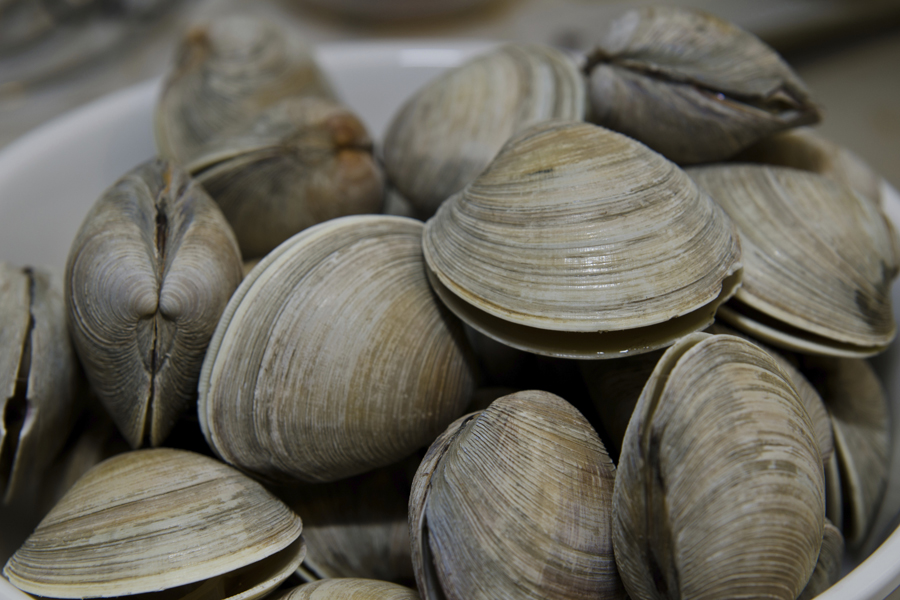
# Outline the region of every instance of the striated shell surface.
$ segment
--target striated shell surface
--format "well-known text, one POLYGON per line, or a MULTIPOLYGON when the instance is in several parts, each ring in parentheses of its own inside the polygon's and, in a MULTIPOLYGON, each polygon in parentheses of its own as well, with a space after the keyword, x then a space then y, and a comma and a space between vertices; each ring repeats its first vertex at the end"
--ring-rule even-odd
POLYGON ((496 400, 484 411, 458 419, 433 443, 415 476, 410 502, 410 526, 418 589, 426 600, 625 598, 613 558, 611 536, 611 497, 615 468, 596 433, 582 415, 562 398, 542 391, 523 391, 496 400))
POLYGON ((266 107, 284 98, 302 95, 333 97, 330 85, 316 64, 311 47, 301 37, 287 32, 272 22, 246 15, 232 15, 215 19, 189 30, 177 51, 173 69, 167 74, 154 114, 154 134, 160 156, 183 163, 193 161, 199 148, 221 132, 253 116, 266 107))
POLYGON ((317 97, 285 99, 266 109, 243 127, 217 138, 198 151, 198 158, 185 167, 216 201, 234 230, 245 259, 261 257, 292 235, 319 222, 345 215, 380 212, 383 196, 383 176, 372 155, 372 142, 363 124, 346 108, 332 101, 317 97))
POLYGON ((449 71, 429 83, 405 103, 394 117, 385 135, 384 150, 385 168, 390 179, 424 219, 430 217, 443 201, 475 178, 490 162, 508 139, 522 128, 549 119, 583 120, 585 116, 586 94, 584 81, 573 59, 553 47, 531 44, 508 44, 449 71))
POLYGON ((427 444, 464 409, 474 388, 474 360, 458 321, 435 298, 426 281, 421 252, 422 223, 412 219, 386 216, 355 216, 331 220, 301 232, 277 248, 257 265, 234 295, 219 324, 205 360, 200 382, 199 417, 207 441, 224 460, 268 479, 279 481, 332 481, 394 463, 427 444))
POLYGON ((822 462, 812 423, 787 376, 767 353, 738 337, 691 334, 669 349, 659 362, 641 396, 627 430, 618 469, 614 493, 614 540, 616 561, 629 596, 635 600, 651 598, 714 599, 742 597, 795 599, 802 591, 814 569, 822 542, 825 516, 824 480, 822 462))
POLYGON ((214 201, 175 164, 155 159, 132 170, 104 193, 91 208, 70 248, 65 277, 66 306, 74 345, 91 385, 120 430, 132 446, 161 444, 179 417, 194 405, 198 375, 208 343, 231 294, 241 280, 241 257, 234 235, 214 201))
POLYGON ((333 579, 310 583, 288 590, 276 596, 271 600, 420 600, 417 591, 395 584, 378 580, 355 578, 345 578, 343 579, 333 579))
POLYGON ((871 355, 884 349, 897 332, 891 309, 890 287, 899 267, 892 232, 880 210, 856 194, 816 174, 789 168, 757 165, 722 165, 691 168, 687 173, 725 209, 739 229, 744 253, 744 283, 720 315, 730 325, 774 345, 809 353, 856 357, 871 355))
POLYGON ((764 137, 789 128, 818 122, 820 115, 804 84, 776 52, 756 37, 719 18, 697 10, 659 6, 634 10, 611 22, 588 57, 587 73, 589 80, 592 119, 597 123, 638 139, 677 163, 686 164, 724 160, 764 137))
POLYGON ((259 484, 234 469, 206 456, 172 449, 150 449, 118 455, 94 467, 71 488, 4 567, 4 575, 16 586, 31 594, 61 598, 129 595, 166 589, 206 580, 262 560, 288 548, 302 559, 301 520, 259 484))
POLYGON ((532 126, 512 139, 484 172, 463 191, 453 196, 426 225, 423 249, 437 293, 463 320, 486 335, 517 348, 564 357, 601 358, 632 351, 646 351, 672 344, 678 337, 711 324, 717 306, 732 294, 740 279, 741 253, 736 230, 722 210, 674 164, 639 143, 614 132, 586 123, 554 121, 532 126))

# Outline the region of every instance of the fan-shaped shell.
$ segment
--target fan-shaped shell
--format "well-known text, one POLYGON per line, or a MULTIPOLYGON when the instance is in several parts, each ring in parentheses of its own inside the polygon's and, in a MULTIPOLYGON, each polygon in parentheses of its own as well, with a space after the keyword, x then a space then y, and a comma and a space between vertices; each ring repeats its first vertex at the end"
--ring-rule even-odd
POLYGON ((215 139, 197 152, 198 157, 186 168, 216 201, 234 230, 245 259, 263 256, 293 234, 322 221, 351 214, 374 213, 381 209, 383 193, 383 177, 372 155, 372 143, 364 126, 354 114, 337 103, 319 97, 305 97, 284 100, 266 109, 244 126, 215 139))
POLYGON ((495 400, 487 410, 457 420, 433 443, 415 476, 410 502, 410 525, 418 588, 426 600, 625 598, 611 548, 611 488, 616 471, 596 433, 582 415, 560 397, 542 391, 524 391, 495 400))
POLYGON ((451 198, 426 225, 423 248, 433 286, 450 308, 475 329, 508 345, 538 353, 567 357, 598 358, 665 347, 681 336, 709 325, 719 304, 732 295, 740 279, 740 247, 734 227, 721 209, 695 186, 677 166, 639 143, 592 124, 555 121, 532 126, 511 140, 493 162, 471 185, 451 198))
POLYGON ((726 210, 740 231, 744 256, 744 281, 733 302, 721 309, 720 317, 734 327, 774 345, 808 353, 855 357, 872 355, 884 349, 893 338, 896 330, 890 303, 890 287, 898 267, 892 231, 879 209, 850 191, 818 175, 794 169, 756 165, 721 165, 688 169, 688 174, 726 210))
POLYGON ((353 578, 333 579, 305 584, 287 591, 274 597, 273 600, 419 600, 419 596, 414 590, 395 584, 377 580, 353 578))
POLYGON ((208 442, 224 460, 267 478, 283 481, 332 481, 396 462, 426 444, 464 409, 474 387, 474 360, 466 344, 460 323, 440 305, 428 286, 421 256, 421 223, 412 219, 384 216, 356 216, 330 220, 297 234, 263 259, 234 294, 212 340, 201 375, 199 406, 200 422, 208 442))
POLYGON ((255 481, 209 457, 171 449, 153 449, 120 454, 94 467, 71 488, 3 568, 9 581, 27 593, 63 598, 129 595, 166 589, 206 580, 252 564, 290 548, 294 558, 288 563, 299 563, 303 554, 300 519, 255 481))
POLYGON ((214 19, 189 31, 177 51, 174 67, 165 80, 154 114, 154 134, 160 156, 184 164, 193 161, 199 148, 220 133, 256 115, 259 111, 283 98, 304 95, 332 97, 331 86, 316 64, 311 48, 299 35, 288 33, 273 23, 255 17, 233 15, 214 19))
POLYGON ((384 143, 385 167, 389 177, 399 190, 425 218, 431 216, 445 199, 465 186, 487 166, 507 140, 521 128, 549 119, 581 120, 585 117, 586 98, 585 83, 573 59, 548 45, 508 44, 468 62, 439 76, 420 90, 401 107, 389 126, 384 143))
POLYGON ((611 22, 588 58, 588 68, 592 119, 599 124, 621 132, 641 141, 676 162, 683 164, 724 160, 763 137, 788 128, 818 122, 820 116, 803 83, 775 51, 754 36, 721 19, 700 11, 660 6, 634 10, 611 22))
POLYGON ((61 448, 73 426, 82 403, 80 370, 68 333, 62 283, 59 277, 41 269, 19 269, 0 261, 0 493, 7 504, 26 489, 36 484, 61 448))
POLYGON ((207 344, 231 294, 241 280, 241 257, 234 235, 214 201, 175 164, 155 159, 134 169, 105 192, 92 207, 72 243, 65 274, 66 306, 74 345, 94 391, 131 445, 136 448, 147 441, 154 446, 162 443, 178 418, 195 402, 197 381, 207 344))
POLYGON ((616 561, 630 598, 732 598, 741 596, 795 599, 805 586, 815 566, 822 542, 825 508, 823 467, 812 423, 788 377, 765 351, 737 337, 691 334, 666 351, 646 385, 625 434, 614 492, 614 538, 616 561))

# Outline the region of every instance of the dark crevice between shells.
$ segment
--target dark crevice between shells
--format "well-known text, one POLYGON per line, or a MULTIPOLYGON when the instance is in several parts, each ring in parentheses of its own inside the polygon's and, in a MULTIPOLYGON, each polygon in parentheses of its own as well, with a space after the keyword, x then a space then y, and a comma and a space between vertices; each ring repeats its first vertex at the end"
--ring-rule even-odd
POLYGON ((5 491, 4 503, 8 503, 10 499, 10 490, 6 489, 11 480, 19 440, 29 412, 28 391, 28 385, 32 356, 32 335, 34 328, 34 320, 32 309, 35 290, 34 276, 30 268, 23 270, 29 281, 29 323, 21 354, 13 396, 6 401, 4 411, 2 416, 3 420, 4 433, 0 450, 0 491, 5 491))
POLYGON ((589 55, 583 73, 589 78, 594 68, 602 63, 672 85, 689 86, 715 100, 747 106, 775 115, 790 111, 797 111, 807 115, 795 125, 810 124, 818 122, 821 118, 819 110, 800 90, 794 90, 791 86, 783 84, 764 96, 740 94, 706 86, 686 78, 682 79, 665 72, 651 64, 638 62, 628 58, 611 56, 600 49, 596 49, 589 55))
MULTIPOLYGON (((152 318, 152 347, 150 353, 150 383, 148 393, 148 398, 141 436, 141 446, 153 447, 153 433, 154 408, 156 392, 156 377, 160 366, 159 347, 160 336, 158 314, 152 318)), ((164 196, 157 201, 156 227, 155 234, 158 274, 158 290, 162 290, 164 277, 168 231, 168 218, 166 212, 167 207, 164 196)), ((168 190, 168 185, 164 191, 168 190)))

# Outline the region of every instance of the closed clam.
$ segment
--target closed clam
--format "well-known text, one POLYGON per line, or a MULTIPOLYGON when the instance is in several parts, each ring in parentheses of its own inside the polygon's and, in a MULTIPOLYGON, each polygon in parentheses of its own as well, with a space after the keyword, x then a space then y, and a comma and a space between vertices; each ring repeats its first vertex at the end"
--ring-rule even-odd
POLYGON ((511 139, 487 169, 465 189, 449 199, 426 225, 423 247, 431 281, 442 300, 470 326, 507 345, 537 353, 570 358, 607 358, 665 347, 687 333, 709 326, 718 306, 733 294, 740 281, 741 253, 736 230, 723 211, 674 164, 639 143, 607 129, 585 123, 554 121, 532 126, 511 139))
POLYGON ((638 139, 677 163, 684 164, 724 160, 764 137, 789 128, 814 123, 820 119, 819 111, 801 80, 773 49, 754 36, 721 19, 700 11, 660 6, 634 10, 611 22, 588 56, 586 70, 589 80, 592 121, 638 139))
POLYGON ((744 253, 744 280, 734 299, 719 311, 721 320, 774 346, 810 353, 849 357, 871 356, 885 349, 895 335, 896 328, 891 310, 890 287, 899 267, 894 233, 879 209, 851 191, 813 173, 783 167, 732 164, 690 168, 687 173, 724 208, 739 229, 744 253))
POLYGON ((0 261, 0 493, 6 503, 37 483, 64 443, 81 407, 81 374, 68 334, 62 283, 58 276, 41 269, 19 269, 0 261))
POLYGON ((395 584, 377 580, 353 578, 331 579, 302 585, 273 596, 272 600, 419 600, 419 596, 414 590, 395 584))
POLYGON ((726 598, 743 597, 795 599, 805 587, 815 567, 822 543, 825 515, 824 480, 821 456, 811 420, 786 374, 769 355, 751 343, 732 336, 711 336, 700 333, 686 336, 664 354, 643 391, 626 432, 614 490, 614 540, 616 561, 629 596, 636 600, 651 598, 726 598))
POLYGON ((331 218, 353 214, 378 212, 382 205, 383 177, 372 155, 372 142, 360 120, 346 108, 330 100, 318 97, 288 98, 264 110, 255 118, 201 147, 186 168, 216 201, 234 230, 245 260, 260 257, 300 230, 331 218))
POLYGON ((162 591, 158 598, 238 596, 247 600, 266 594, 292 573, 305 555, 299 518, 255 481, 218 461, 197 454, 169 449, 151 449, 120 454, 94 467, 71 488, 4 567, 4 574, 12 584, 29 593, 56 598, 110 597, 162 591))
POLYGON ((206 347, 230 296, 241 280, 241 258, 234 235, 214 201, 175 164, 155 159, 132 170, 104 193, 91 208, 71 246, 65 276, 66 304, 73 343, 94 391, 132 447, 161 444, 179 417, 194 405, 199 373, 206 347))
POLYGON ((330 85, 316 63, 310 46, 299 36, 285 31, 273 23, 249 16, 228 16, 192 28, 187 34, 177 52, 174 67, 166 78, 154 113, 154 134, 160 156, 177 161, 183 164, 194 160, 200 147, 223 131, 254 116, 264 108, 284 98, 302 95, 333 96, 330 85))
POLYGON ((532 389, 495 400, 486 410, 456 420, 432 445, 417 471, 410 500, 410 526, 417 585, 424 600, 625 598, 612 553, 611 493, 616 470, 596 433, 581 414, 560 397, 532 389))
POLYGON ((424 219, 431 216, 445 199, 461 189, 484 169, 508 139, 522 128, 547 119, 581 120, 585 117, 586 103, 585 85, 574 60, 562 52, 547 46, 523 44, 508 44, 478 57, 436 78, 420 90, 399 109, 385 134, 384 151, 385 168, 390 180, 424 219))
POLYGON ((251 272, 233 296, 217 328, 205 360, 199 386, 199 420, 209 444, 225 461, 273 481, 333 481, 394 463, 427 444, 465 408, 474 387, 474 363, 459 322, 436 300, 426 281, 421 254, 421 223, 408 218, 384 216, 354 216, 331 220, 298 233, 266 256, 251 272))
POLYGON ((826 590, 839 580, 841 575, 841 566, 844 549, 844 539, 840 531, 836 526, 826 519, 822 544, 814 572, 803 591, 797 600, 811 600, 826 590))

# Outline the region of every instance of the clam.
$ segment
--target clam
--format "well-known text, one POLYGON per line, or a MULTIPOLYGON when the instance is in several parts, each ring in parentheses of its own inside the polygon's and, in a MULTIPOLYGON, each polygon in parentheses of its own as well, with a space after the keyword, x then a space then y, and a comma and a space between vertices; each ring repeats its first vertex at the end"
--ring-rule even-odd
POLYGON ((471 327, 505 344, 534 353, 570 358, 605 358, 663 348, 687 333, 709 326, 718 306, 733 294, 740 281, 740 247, 735 228, 722 210, 674 164, 639 143, 614 132, 586 123, 554 121, 532 126, 516 135, 477 179, 447 201, 426 225, 423 246, 431 283, 442 300, 471 327))
POLYGON ((59 277, 41 269, 27 268, 21 269, 0 261, 0 491, 6 504, 37 483, 63 445, 81 409, 81 373, 68 335, 63 290, 59 277))
POLYGON ((823 463, 811 420, 787 375, 769 355, 756 346, 740 338, 697 333, 685 337, 664 354, 643 391, 626 432, 615 484, 613 533, 616 561, 629 596, 635 600, 650 598, 729 598, 742 597, 796 599, 814 571, 822 543, 825 514, 823 463))
POLYGON ((335 102, 317 97, 288 98, 264 110, 254 119, 224 135, 219 136, 197 151, 197 157, 185 167, 216 201, 234 230, 244 258, 249 259, 263 256, 293 234, 322 221, 351 214, 378 212, 382 207, 383 177, 372 156, 372 143, 364 126, 354 114, 335 102))
POLYGON ((333 97, 331 86, 315 62, 311 47, 299 36, 287 32, 273 23, 251 16, 227 16, 190 29, 177 51, 174 68, 167 74, 154 114, 154 134, 160 156, 185 164, 195 159, 198 149, 220 133, 254 116, 263 109, 284 98, 305 95, 333 97))
POLYGON ((800 352, 849 357, 871 356, 885 349, 896 333, 890 302, 890 287, 899 267, 893 232, 880 210, 851 191, 813 173, 782 167, 728 164, 687 169, 690 176, 722 206, 739 228, 744 255, 744 280, 733 301, 719 310, 721 320, 770 344, 800 352))
POLYGON ((241 258, 234 235, 214 201, 179 168, 163 160, 153 160, 134 169, 105 192, 91 208, 71 246, 65 274, 65 298, 72 338, 92 388, 132 447, 148 443, 155 446, 161 444, 180 416, 195 403, 197 380, 208 342, 230 296, 241 280, 241 258))
POLYGON ((417 471, 410 500, 410 528, 417 585, 424 600, 625 598, 612 553, 611 495, 615 469, 596 433, 580 413, 559 396, 540 391, 524 391, 495 400, 485 411, 458 419, 433 443, 417 471))
POLYGON ((844 540, 839 529, 826 519, 822 544, 814 572, 803 591, 797 600, 811 600, 826 590, 839 580, 841 575, 841 566, 844 548, 844 540))
POLYGON ((648 7, 629 12, 611 22, 587 57, 586 73, 589 79, 591 114, 594 122, 638 139, 677 163, 684 164, 724 160, 757 141, 778 131, 819 121, 820 114, 803 83, 777 53, 759 39, 727 22, 704 12, 672 7, 648 7))
POLYGON ((413 590, 396 584, 376 580, 356 578, 347 578, 343 579, 334 579, 305 584, 291 589, 274 596, 272 600, 419 600, 419 595, 413 590))
POLYGON ((204 435, 217 454, 230 463, 274 482, 333 481, 397 462, 427 444, 465 408, 474 387, 474 361, 459 323, 435 298, 426 281, 421 253, 422 223, 408 218, 375 215, 344 217, 322 223, 297 234, 267 255, 251 272, 236 291, 218 325, 204 363, 199 386, 199 416, 204 435))
POLYGON ((431 216, 443 201, 475 178, 491 161, 507 140, 521 128, 549 119, 581 120, 585 117, 586 93, 583 79, 574 60, 562 52, 548 46, 524 44, 507 44, 472 60, 439 76, 421 89, 400 108, 389 125, 383 146, 385 167, 390 180, 424 219, 431 216))
POLYGON ((149 449, 120 454, 94 467, 71 488, 4 567, 3 573, 13 585, 28 593, 55 598, 107 597, 159 592, 146 598, 214 597, 229 596, 249 600, 269 592, 294 571, 305 555, 300 519, 255 481, 218 461, 193 453, 169 449, 149 449))

